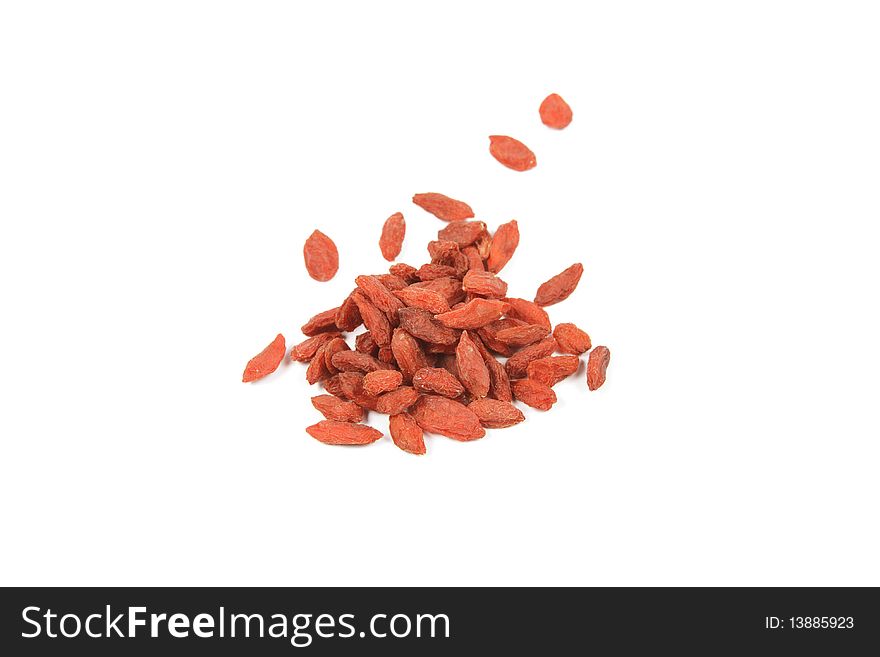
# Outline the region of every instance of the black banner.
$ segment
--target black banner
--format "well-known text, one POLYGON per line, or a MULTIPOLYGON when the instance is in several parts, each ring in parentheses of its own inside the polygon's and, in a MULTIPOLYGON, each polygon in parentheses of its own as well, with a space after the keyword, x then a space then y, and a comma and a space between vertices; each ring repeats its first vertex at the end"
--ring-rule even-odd
POLYGON ((78 653, 93 655, 154 654, 170 655, 215 654, 292 654, 337 655, 379 650, 386 655, 438 655, 471 649, 511 650, 516 654, 547 654, 547 650, 601 650, 627 655, 653 644, 657 652, 677 654, 711 654, 732 649, 789 654, 865 654, 880 647, 880 603, 876 589, 810 588, 714 588, 586 589, 512 588, 478 589, 448 588, 20 588, 2 589, 0 655, 46 655, 78 653))

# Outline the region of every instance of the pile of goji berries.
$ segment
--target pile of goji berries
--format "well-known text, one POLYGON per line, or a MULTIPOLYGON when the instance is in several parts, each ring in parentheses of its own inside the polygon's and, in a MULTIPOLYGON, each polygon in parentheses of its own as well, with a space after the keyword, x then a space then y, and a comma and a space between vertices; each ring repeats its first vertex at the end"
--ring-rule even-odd
MULTIPOLYGON (((428 245, 430 261, 417 268, 403 263, 392 264, 387 273, 357 276, 354 289, 339 306, 317 314, 301 328, 307 338, 290 350, 290 360, 307 363, 306 378, 310 384, 321 383, 326 393, 311 398, 314 406, 326 419, 305 429, 317 440, 332 445, 362 445, 377 441, 383 433, 363 423, 368 410, 389 415, 389 433, 395 445, 412 454, 425 454, 424 431, 467 442, 485 436, 485 429, 505 428, 525 420, 514 400, 546 412, 557 400, 552 386, 577 372, 582 354, 587 353, 586 384, 591 391, 603 385, 611 354, 606 346, 592 348, 590 336, 571 322, 552 325, 545 307, 561 302, 575 291, 584 269, 578 262, 539 286, 533 301, 508 296, 508 285, 498 275, 517 250, 520 234, 516 220, 500 225, 492 235, 467 204, 435 192, 414 195, 413 203, 448 223, 428 245), (343 335, 364 327, 350 346, 343 335)), ((323 282, 333 277, 339 266, 338 252, 331 238, 316 230, 303 246, 306 269, 312 278, 323 282)), ((492 136, 489 152, 504 165, 520 171, 535 167, 535 155, 520 142, 509 137, 492 136)), ((242 380, 251 382, 275 371, 285 356, 285 340, 281 335, 248 363, 242 380)), ((385 260, 394 261, 400 253, 406 230, 403 214, 395 213, 385 221, 378 244, 385 260)), ((550 127, 563 128, 571 121, 571 109, 554 93, 540 107, 541 120, 550 127)))

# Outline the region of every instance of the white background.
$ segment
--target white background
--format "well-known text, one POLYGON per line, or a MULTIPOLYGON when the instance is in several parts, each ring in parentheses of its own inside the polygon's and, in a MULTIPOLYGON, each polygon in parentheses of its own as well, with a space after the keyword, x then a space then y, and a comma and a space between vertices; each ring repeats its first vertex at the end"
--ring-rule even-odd
POLYGON ((880 163, 879 22, 876 2, 458 3, 5 2, 0 10, 0 191, 2 510, 2 584, 229 585, 878 585, 878 405, 877 234, 880 163), (523 239, 504 275, 515 295, 532 297, 537 284, 577 260, 586 268, 578 292, 550 311, 554 321, 574 321, 613 351, 607 386, 589 394, 582 374, 556 387, 561 400, 552 411, 469 444, 432 436, 425 457, 406 455, 385 439, 367 448, 333 448, 314 441, 302 429, 317 420, 301 365, 287 366, 258 384, 241 384, 241 370, 279 331, 299 342, 298 328, 310 315, 339 303, 359 273, 385 270, 376 242, 385 217, 402 210, 409 230, 401 260, 418 265, 441 222, 410 204, 412 193, 436 190, 467 201, 490 226, 517 217, 523 239), (336 239, 341 271, 326 285, 308 279, 302 264, 302 241, 316 226, 336 239), (533 147, 539 166, 526 174, 504 169, 487 154, 488 134, 511 134, 533 147), (575 121, 561 133, 542 126, 536 107, 553 90, 571 102, 575 121))

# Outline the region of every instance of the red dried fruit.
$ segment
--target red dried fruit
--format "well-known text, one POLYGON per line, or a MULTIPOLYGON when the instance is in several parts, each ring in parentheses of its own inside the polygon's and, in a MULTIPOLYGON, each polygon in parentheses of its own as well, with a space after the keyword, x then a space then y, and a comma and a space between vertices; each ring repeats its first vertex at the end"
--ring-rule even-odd
POLYGON ((560 302, 568 297, 576 288, 583 272, 583 266, 579 262, 575 264, 548 280, 539 287, 534 302, 540 306, 548 306, 560 302))
POLYGON ((559 352, 578 355, 589 351, 591 347, 591 341, 589 335, 572 323, 563 323, 557 325, 553 332, 553 334, 557 342, 559 352))
POLYGON ((393 369, 389 365, 367 354, 356 351, 341 351, 333 355, 331 361, 333 366, 342 372, 355 371, 366 373, 378 370, 389 369, 393 369))
POLYGON ((453 277, 447 277, 449 276, 412 284, 411 287, 431 289, 437 291, 445 297, 450 306, 464 299, 465 294, 462 288, 461 281, 453 277))
POLYGON ((572 119, 572 111, 569 105, 556 93, 552 93, 545 98, 540 105, 539 112, 542 122, 549 127, 557 129, 562 129, 568 126, 572 119))
POLYGON ((242 382, 251 382, 262 378, 275 371, 283 359, 286 351, 285 340, 282 334, 278 334, 272 342, 256 356, 251 359, 247 364, 242 377, 242 382))
POLYGON ((530 325, 526 325, 508 328, 498 331, 495 335, 496 340, 512 347, 521 347, 529 345, 547 337, 549 331, 546 327, 538 325, 530 325))
POLYGON ((610 350, 604 346, 597 346, 589 355, 587 367, 587 381, 589 389, 593 391, 602 386, 606 378, 606 371, 610 361, 610 350))
POLYGON ((507 283, 490 272, 486 271, 478 271, 470 270, 465 275, 462 281, 462 289, 466 292, 477 295, 493 298, 501 298, 505 297, 508 287, 507 283))
POLYGON ((360 352, 373 356, 378 356, 379 347, 373 339, 369 331, 364 332, 355 337, 355 349, 360 352))
POLYGON ((338 329, 335 322, 337 313, 339 309, 338 307, 320 313, 312 317, 301 329, 302 333, 307 336, 314 336, 327 331, 337 331, 338 329))
POLYGON ((381 438, 383 434, 379 431, 366 425, 332 420, 324 420, 305 429, 313 437, 323 443, 333 445, 364 445, 372 443, 381 438))
POLYGON ((443 368, 436 368, 426 367, 417 371, 412 379, 413 385, 416 390, 422 393, 439 395, 450 398, 454 398, 459 396, 464 392, 464 388, 460 381, 448 371, 443 368))
POLYGON ((354 401, 354 400, 359 389, 362 393, 362 381, 365 374, 355 371, 351 371, 347 372, 343 371, 324 382, 324 387, 329 391, 336 390, 332 393, 340 397, 354 401))
POLYGON ((474 244, 482 235, 486 234, 487 230, 486 224, 481 221, 455 221, 450 223, 438 232, 438 240, 455 242, 460 247, 465 247, 474 244))
POLYGON ((371 395, 377 396, 396 389, 402 384, 403 376, 401 372, 394 370, 376 370, 365 375, 363 381, 363 387, 366 392, 371 395))
POLYGON ((529 379, 519 379, 511 382, 512 391, 515 398, 531 407, 544 411, 548 411, 557 400, 555 392, 548 386, 540 382, 529 379))
POLYGON ((474 329, 479 328, 503 316, 509 308, 508 304, 500 300, 476 298, 468 302, 462 307, 436 316, 436 320, 443 325, 450 328, 467 329, 474 329))
POLYGON ((516 349, 507 343, 500 341, 496 337, 499 331, 509 328, 527 325, 520 320, 508 317, 491 322, 478 330, 477 333, 489 349, 501 355, 508 357, 512 355, 516 349))
POLYGON ((504 428, 512 426, 523 421, 525 417, 521 411, 508 401, 504 401, 493 399, 485 398, 483 399, 478 399, 470 403, 468 407, 479 419, 481 425, 487 428, 504 428))
POLYGON ((412 202, 438 218, 445 221, 459 221, 474 217, 473 211, 466 203, 459 201, 438 193, 418 193, 413 196, 412 202))
POLYGON ((398 314, 401 328, 405 329, 412 336, 433 344, 455 344, 458 339, 458 333, 438 322, 431 313, 415 308, 402 308, 398 314))
POLYGON ((336 327, 341 331, 351 332, 362 324, 362 318, 353 298, 354 292, 352 292, 337 310, 334 320, 336 327))
POLYGON ((430 395, 423 395, 413 406, 410 413, 421 428, 425 431, 446 436, 459 441, 469 441, 483 437, 485 432, 476 415, 464 405, 459 402, 445 397, 430 395))
POLYGON ((418 272, 416 268, 404 263, 397 263, 389 268, 390 273, 399 277, 410 285, 418 280, 416 273, 418 272))
POLYGON ((375 277, 390 291, 394 292, 405 288, 410 284, 401 277, 391 274, 380 274, 375 277))
POLYGON ((462 253, 468 260, 468 271, 485 271, 486 269, 483 260, 475 246, 467 246, 462 249, 462 253))
POLYGON ((450 310, 448 302, 442 294, 434 290, 411 286, 394 293, 407 306, 421 309, 436 315, 450 310))
POLYGON ((375 276, 360 275, 355 280, 358 287, 374 306, 384 313, 395 313, 405 305, 375 276))
POLYGON ((579 360, 578 356, 572 355, 563 355, 561 356, 551 356, 537 359, 529 363, 527 367, 527 374, 528 378, 539 382, 551 387, 562 380, 575 373, 579 366, 579 360))
POLYGON ((464 387, 476 398, 482 398, 488 394, 490 382, 488 370, 479 351, 466 330, 461 335, 456 351, 456 368, 458 372, 458 377, 464 387))
POLYGON ((399 413, 401 414, 392 415, 389 420, 389 429, 392 440, 396 446, 404 451, 412 454, 421 455, 426 453, 423 432, 421 428, 412 416, 407 413, 399 413))
POLYGON ((370 332, 372 339, 380 346, 386 345, 390 343, 392 328, 391 324, 386 314, 380 310, 365 296, 360 291, 353 294, 355 303, 366 327, 370 332))
POLYGON ((291 348, 289 358, 293 361, 305 362, 311 360, 319 349, 328 342, 341 335, 337 332, 326 332, 309 338, 291 348))
POLYGON ((407 386, 401 386, 394 390, 379 396, 376 406, 376 410, 381 413, 392 415, 402 413, 414 404, 420 396, 418 392, 411 387, 407 386))
POLYGON ((444 265, 433 263, 420 266, 417 275, 421 281, 430 281, 441 278, 450 277, 455 277, 458 271, 453 267, 448 265, 444 265))
POLYGON ((319 349, 311 360, 306 370, 306 379, 309 384, 313 385, 335 373, 335 369, 331 372, 327 367, 325 357, 325 351, 327 347, 326 344, 319 349))
POLYGON ((490 383, 488 397, 503 401, 513 401, 509 378, 504 367, 488 350, 479 337, 473 337, 474 343, 480 352, 489 373, 490 383))
POLYGON ((528 364, 534 360, 550 356, 556 349, 556 342, 553 337, 549 337, 539 342, 531 345, 522 349, 509 358, 505 364, 505 368, 510 379, 518 379, 526 376, 528 364))
POLYGON ((330 238, 319 230, 315 230, 306 240, 303 251, 305 266, 310 276, 315 280, 324 282, 332 279, 338 269, 339 260, 336 245, 330 238))
POLYGON ((343 401, 335 396, 328 394, 315 396, 311 398, 312 405, 329 420, 357 423, 363 421, 364 413, 362 408, 352 402, 343 401))
POLYGON ((520 236, 518 228, 518 224, 516 220, 511 221, 500 225, 493 236, 490 246, 486 265, 488 270, 495 273, 500 272, 503 267, 507 264, 512 257, 519 243, 520 236))
POLYGON ((509 136, 494 135, 489 137, 490 141, 490 153, 496 160, 505 166, 517 171, 523 171, 531 169, 536 166, 536 159, 534 153, 526 146, 521 142, 509 136))
POLYGON ((414 374, 423 368, 428 366, 428 362, 420 345, 416 339, 404 329, 399 328, 394 330, 391 346, 393 354, 405 382, 409 382, 413 380, 414 374))
POLYGON ((528 324, 540 325, 546 327, 548 331, 552 328, 548 312, 535 303, 524 299, 507 297, 503 300, 509 304, 509 308, 507 314, 509 317, 521 320, 528 324))
POLYGON ((404 218, 402 214, 398 212, 390 216, 384 223, 379 243, 380 249, 384 258, 389 261, 394 261, 401 252, 403 240, 404 240, 406 227, 404 218))
POLYGON ((332 356, 336 353, 343 351, 350 350, 350 348, 343 338, 339 337, 328 342, 322 349, 322 356, 324 360, 324 365, 327 371, 328 375, 333 375, 337 373, 336 369, 332 364, 332 356))
POLYGON ((390 345, 384 345, 379 348, 378 356, 377 356, 379 360, 389 365, 396 366, 396 363, 390 345))

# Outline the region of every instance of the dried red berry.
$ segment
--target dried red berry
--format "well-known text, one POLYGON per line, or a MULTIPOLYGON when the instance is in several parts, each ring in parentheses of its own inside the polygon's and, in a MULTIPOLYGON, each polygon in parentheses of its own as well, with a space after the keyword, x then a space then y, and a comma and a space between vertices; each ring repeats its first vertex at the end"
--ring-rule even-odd
POLYGON ((403 240, 404 240, 406 227, 404 218, 402 214, 398 212, 390 216, 384 223, 379 243, 380 249, 384 258, 389 261, 394 261, 401 252, 403 240))
POLYGON ((381 413, 392 415, 398 414, 403 412, 412 406, 420 397, 419 393, 411 387, 407 386, 401 386, 394 390, 379 396, 376 406, 376 410, 381 413))
POLYGON ((512 391, 515 398, 530 406, 539 410, 548 411, 557 400, 555 392, 548 386, 540 382, 529 379, 519 379, 511 382, 512 391))
POLYGON ((517 171, 523 171, 531 169, 536 166, 536 159, 534 153, 526 146, 521 142, 509 136, 494 135, 490 137, 490 152, 493 157, 502 164, 507 167, 517 171))
POLYGON ((558 345, 558 349, 561 353, 565 353, 578 355, 586 352, 591 349, 591 341, 589 335, 572 323, 563 323, 557 325, 553 332, 558 345))
POLYGON ((552 328, 548 312, 535 303, 524 299, 508 297, 504 299, 510 306, 507 313, 508 317, 521 320, 528 324, 540 325, 546 327, 548 331, 552 328))
POLYGON ((365 332, 355 337, 355 349, 360 352, 376 357, 378 355, 379 347, 373 339, 369 331, 365 331, 365 332))
POLYGON ((461 335, 456 351, 456 365, 459 380, 474 398, 482 398, 488 394, 490 382, 489 372, 479 351, 466 330, 461 335))
POLYGON ((305 266, 310 276, 317 281, 327 281, 333 278, 338 269, 339 262, 337 249, 335 243, 327 235, 316 229, 306 241, 303 250, 305 266))
POLYGON ((518 228, 518 224, 516 220, 511 221, 500 225, 493 236, 489 250, 486 266, 488 270, 495 273, 500 272, 503 267, 507 264, 512 257, 519 243, 520 236, 518 228))
POLYGON ((394 390, 400 386, 403 381, 403 377, 402 373, 396 370, 377 370, 365 374, 363 381, 363 385, 364 389, 368 394, 376 396, 394 390))
POLYGON ((460 381, 447 370, 443 368, 436 368, 426 367, 417 371, 412 378, 413 385, 416 390, 422 393, 429 394, 435 394, 450 398, 455 398, 459 396, 464 392, 464 388, 460 381))
POLYGON ((404 263, 397 263, 389 268, 390 273, 397 276, 409 284, 415 283, 418 279, 416 275, 417 270, 416 268, 404 263))
POLYGON ((473 337, 474 343, 480 352, 489 373, 490 383, 488 397, 503 401, 511 401, 513 399, 508 375, 504 367, 488 350, 479 337, 473 337))
MULTIPOLYGON (((398 314, 401 328, 405 329, 411 335, 432 344, 455 344, 459 338, 456 331, 442 324, 429 312, 415 308, 402 308, 398 314)), ((450 313, 445 313, 437 316, 438 318, 450 313)))
POLYGON ((438 218, 445 221, 459 221, 474 217, 473 211, 466 203, 459 201, 438 193, 418 193, 413 196, 412 202, 438 218))
POLYGON ((423 430, 432 433, 443 435, 459 441, 469 441, 483 437, 485 432, 476 415, 460 402, 440 396, 424 395, 412 406, 410 413, 423 430))
POLYGON ((286 351, 285 340, 282 334, 278 334, 274 340, 263 350, 249 361, 244 371, 242 379, 243 382, 251 382, 259 379, 275 371, 283 359, 286 351))
POLYGON ((379 431, 366 425, 330 420, 324 420, 305 429, 315 439, 326 444, 337 445, 364 445, 372 443, 381 438, 383 434, 379 431))
POLYGON ((427 288, 410 286, 402 290, 395 292, 395 295, 409 307, 418 308, 429 312, 433 314, 437 314, 449 311, 450 309, 447 299, 439 292, 427 288))
POLYGON ((540 106, 539 112, 542 122, 549 127, 557 129, 562 129, 568 126, 572 119, 572 111, 568 104, 556 93, 552 93, 546 97, 540 106))
POLYGON ((466 292, 476 295, 494 298, 501 298, 505 297, 508 287, 507 283, 490 272, 469 270, 465 275, 462 281, 462 289, 466 292))
POLYGON ((438 232, 438 240, 455 242, 458 246, 463 247, 474 244, 482 235, 486 234, 487 230, 486 224, 481 221, 453 221, 438 232))
POLYGON ((525 418, 521 411, 508 401, 502 401, 494 399, 485 398, 483 399, 478 399, 470 403, 468 407, 479 419, 483 427, 490 428, 506 428, 522 422, 525 418))
POLYGON ((473 246, 467 246, 462 249, 462 253, 468 260, 468 271, 485 271, 486 268, 477 248, 473 246))
POLYGON ((578 357, 574 355, 563 355, 561 356, 551 356, 537 359, 529 363, 527 367, 527 372, 528 378, 539 382, 551 387, 560 381, 575 373, 577 370, 580 362, 578 357))
POLYGON ((597 346, 589 355, 587 367, 587 382, 590 390, 595 390, 602 386, 605 381, 607 368, 610 362, 610 350, 604 346, 597 346))
POLYGON ((548 329, 543 325, 527 325, 512 327, 498 331, 495 335, 496 340, 512 347, 521 347, 529 345, 547 337, 548 333, 548 329))
POLYGON ((446 327, 462 329, 474 329, 479 328, 499 318, 506 313, 509 307, 507 303, 493 299, 477 298, 467 302, 464 306, 436 316, 436 320, 446 327))
POLYGON ((372 338, 378 345, 383 346, 389 344, 391 339, 392 326, 386 314, 380 310, 364 295, 359 291, 353 294, 354 301, 366 327, 370 332, 372 338))
POLYGON ((551 355, 556 349, 556 343, 554 337, 549 337, 537 343, 528 346, 522 349, 509 358, 505 365, 506 370, 510 379, 518 379, 526 376, 528 364, 534 360, 551 355))
POLYGON ((293 361, 305 362, 312 359, 320 348, 330 341, 340 336, 339 332, 328 332, 316 335, 307 339, 291 348, 289 357, 293 361))
POLYGON ((428 366, 428 361, 419 343, 412 335, 402 328, 399 328, 394 330, 391 346, 392 351, 397 364, 402 374, 405 382, 409 382, 413 380, 414 374, 423 368, 428 366))
POLYGON ((404 306, 403 302, 399 299, 375 276, 360 275, 356 277, 355 281, 358 287, 374 306, 384 313, 396 313, 400 308, 404 306))
POLYGON ((361 325, 363 321, 354 299, 354 292, 352 292, 337 310, 334 320, 336 327, 341 331, 351 332, 361 325))
POLYGON ((335 396, 328 394, 312 397, 311 401, 314 407, 328 419, 337 421, 357 423, 363 420, 364 413, 362 408, 353 402, 344 401, 335 396))
POLYGON ((348 351, 336 352, 332 357, 332 365, 337 369, 343 372, 354 371, 365 373, 385 369, 393 369, 391 366, 367 354, 356 351, 348 351))
POLYGON ((407 413, 402 413, 390 416, 389 425, 390 435, 395 445, 404 451, 412 454, 421 455, 426 453, 423 432, 421 428, 412 416, 407 413))
POLYGON ((575 264, 548 280, 539 287, 534 302, 540 306, 548 306, 559 302, 567 298, 576 288, 583 272, 583 266, 579 262, 575 264))
POLYGON ((314 336, 327 331, 337 331, 338 329, 335 322, 337 313, 340 308, 334 308, 320 313, 311 318, 306 324, 302 326, 301 330, 304 335, 310 336, 314 336))

